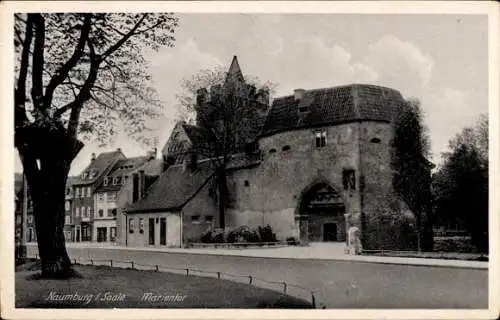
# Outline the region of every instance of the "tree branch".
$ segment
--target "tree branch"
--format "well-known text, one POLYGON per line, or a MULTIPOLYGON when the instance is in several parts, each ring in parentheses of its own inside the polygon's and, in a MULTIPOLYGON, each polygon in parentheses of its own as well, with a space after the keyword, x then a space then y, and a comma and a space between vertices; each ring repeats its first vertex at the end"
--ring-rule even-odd
POLYGON ((72 55, 60 68, 56 71, 55 76, 52 77, 46 89, 45 94, 45 105, 50 106, 52 101, 53 95, 56 88, 67 78, 69 73, 71 69, 75 67, 80 60, 83 55, 85 45, 89 37, 91 26, 91 14, 86 13, 78 42, 72 55))
POLYGON ((113 53, 123 45, 130 37, 134 35, 135 32, 142 23, 144 20, 148 15, 149 14, 145 13, 128 33, 124 35, 121 39, 112 46, 105 51, 101 56, 103 60, 113 53))
POLYGON ((32 98, 35 109, 42 111, 50 106, 43 106, 43 79, 44 57, 45 35, 45 22, 43 18, 39 12, 34 14, 28 14, 28 17, 31 17, 35 26, 35 37, 32 61, 32 98))

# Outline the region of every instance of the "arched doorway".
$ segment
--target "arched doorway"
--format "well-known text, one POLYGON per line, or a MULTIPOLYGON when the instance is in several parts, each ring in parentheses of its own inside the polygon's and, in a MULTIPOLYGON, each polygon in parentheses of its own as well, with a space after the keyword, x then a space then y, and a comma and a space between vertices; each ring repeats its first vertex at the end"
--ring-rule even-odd
POLYGON ((297 217, 299 221, 299 236, 301 242, 340 242, 345 241, 346 237, 345 224, 345 219, 344 215, 346 211, 344 203, 339 193, 327 183, 321 182, 311 187, 302 196, 297 217))

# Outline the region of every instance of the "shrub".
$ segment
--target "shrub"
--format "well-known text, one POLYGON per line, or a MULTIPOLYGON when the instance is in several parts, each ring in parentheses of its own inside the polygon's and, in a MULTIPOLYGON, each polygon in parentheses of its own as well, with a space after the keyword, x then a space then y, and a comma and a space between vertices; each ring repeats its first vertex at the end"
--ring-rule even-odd
POLYGON ((272 227, 269 225, 267 225, 263 227, 259 226, 258 229, 259 238, 260 242, 274 242, 276 241, 276 237, 275 233, 273 233, 272 227))

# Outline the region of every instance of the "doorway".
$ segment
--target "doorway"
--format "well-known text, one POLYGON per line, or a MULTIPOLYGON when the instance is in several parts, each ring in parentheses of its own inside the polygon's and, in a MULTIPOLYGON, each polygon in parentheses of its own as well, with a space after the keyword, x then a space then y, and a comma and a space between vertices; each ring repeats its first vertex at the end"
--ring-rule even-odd
POLYGON ((98 227, 97 230, 97 242, 106 242, 107 240, 107 228, 105 227, 98 227))
POLYGON ((149 245, 154 245, 155 243, 155 219, 153 218, 149 218, 149 245))
POLYGON ((166 245, 166 218, 160 218, 160 245, 166 245))
POLYGON ((337 241, 337 227, 336 223, 325 223, 323 226, 323 241, 328 242, 337 241))

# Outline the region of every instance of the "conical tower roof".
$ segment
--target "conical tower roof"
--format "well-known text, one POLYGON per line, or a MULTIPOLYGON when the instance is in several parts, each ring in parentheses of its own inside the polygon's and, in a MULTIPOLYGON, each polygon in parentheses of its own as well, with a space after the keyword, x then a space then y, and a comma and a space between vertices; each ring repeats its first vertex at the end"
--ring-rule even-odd
POLYGON ((227 82, 231 80, 231 81, 235 81, 236 80, 242 82, 244 82, 244 77, 238 62, 237 56, 236 55, 234 56, 227 74, 226 81, 227 82))

